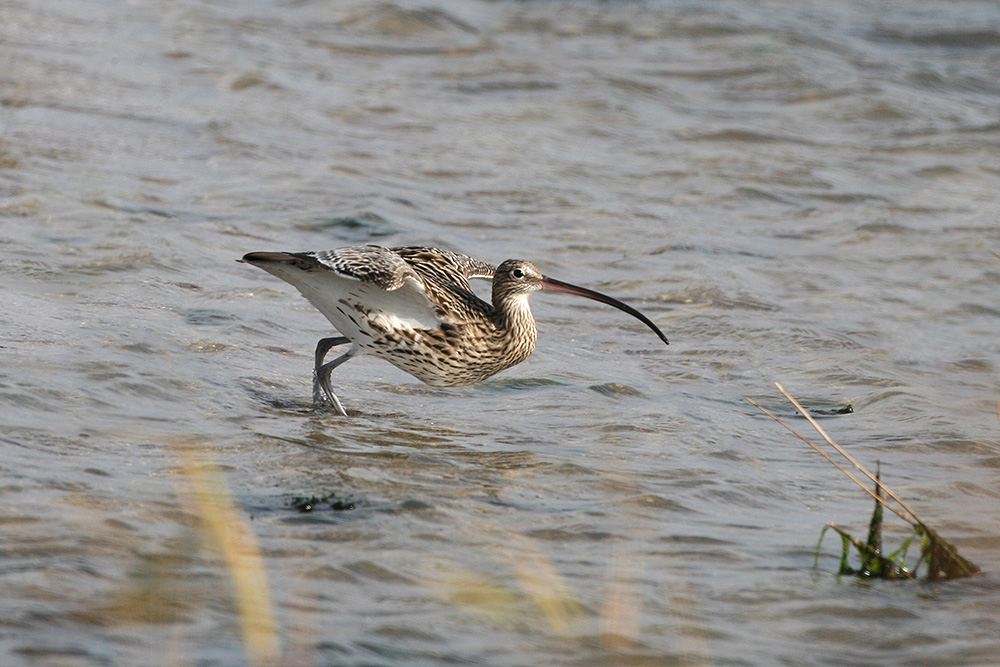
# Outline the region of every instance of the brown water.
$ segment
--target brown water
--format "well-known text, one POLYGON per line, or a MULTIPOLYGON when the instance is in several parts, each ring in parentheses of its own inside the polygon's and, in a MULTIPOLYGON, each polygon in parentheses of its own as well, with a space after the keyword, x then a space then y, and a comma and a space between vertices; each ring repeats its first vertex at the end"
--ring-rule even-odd
MULTIPOLYGON (((399 3, 10 0, 0 10, 0 504, 0 663, 7 665, 240 665, 246 661, 229 565, 202 532, 190 466, 213 461, 259 551, 285 665, 773 665, 988 665, 1000 650, 1000 425, 1000 222, 1000 10, 991 2, 489 2, 399 3), (288 285, 233 260, 248 251, 320 249, 367 242, 441 245, 490 261, 529 258, 549 275, 608 292, 638 306, 668 333, 670 348, 620 311, 558 294, 533 298, 541 339, 531 360, 478 386, 428 389, 385 363, 361 358, 337 370, 333 381, 352 416, 346 421, 310 410, 311 353, 326 324, 288 285), (743 400, 749 395, 797 421, 771 384, 775 379, 817 411, 853 405, 854 413, 824 420, 826 429, 864 463, 882 462, 884 478, 984 571, 973 578, 939 584, 863 582, 835 576, 840 544, 829 538, 815 571, 812 552, 821 527, 832 520, 862 534, 871 504, 838 472, 743 400), (299 514, 291 499, 330 492, 356 507, 299 514)), ((894 545, 905 535, 897 521, 885 540, 894 545)))

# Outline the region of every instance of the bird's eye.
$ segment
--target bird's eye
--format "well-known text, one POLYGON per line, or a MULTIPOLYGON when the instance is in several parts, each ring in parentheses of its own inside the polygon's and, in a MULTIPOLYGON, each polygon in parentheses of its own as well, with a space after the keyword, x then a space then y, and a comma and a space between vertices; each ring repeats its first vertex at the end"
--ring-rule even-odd
POLYGON ((512 270, 511 275, 516 278, 523 278, 525 274, 523 270, 519 268, 516 268, 512 270))

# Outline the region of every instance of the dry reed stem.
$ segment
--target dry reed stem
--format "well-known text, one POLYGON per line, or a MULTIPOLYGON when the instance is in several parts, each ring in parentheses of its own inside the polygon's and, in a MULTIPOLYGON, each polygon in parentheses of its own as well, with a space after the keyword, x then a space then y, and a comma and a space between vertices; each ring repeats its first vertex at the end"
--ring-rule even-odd
MULTIPOLYGON (((812 448, 880 503, 910 525, 914 525, 914 520, 889 504, 873 490, 869 488, 856 476, 835 460, 817 445, 789 425, 776 415, 748 397, 744 397, 749 402, 789 431, 812 448)), ((797 402, 791 399, 796 406, 804 415, 808 415, 797 402)), ((775 383, 781 391, 785 393, 780 384, 775 383)), ((884 490, 889 491, 885 486, 878 482, 884 490)), ((865 473, 869 472, 861 468, 865 473)), ((821 434, 825 435, 821 429, 821 434)))
POLYGON ((564 637, 570 637, 572 623, 583 616, 582 605, 576 600, 565 580, 556 569, 552 561, 527 538, 516 534, 510 534, 507 541, 514 549, 506 552, 515 579, 520 589, 541 612, 555 633, 564 637))
MULTIPOLYGON (((499 553, 513 579, 512 586, 448 563, 439 563, 447 576, 436 575, 427 577, 440 597, 495 626, 514 630, 527 621, 534 630, 545 628, 563 640, 572 640, 576 635, 578 624, 590 616, 587 608, 574 593, 551 559, 528 537, 514 533, 502 532, 504 546, 499 553), (526 614, 525 606, 533 608, 526 614)), ((602 643, 607 649, 616 650, 633 642, 639 642, 641 634, 641 594, 633 585, 642 568, 637 557, 622 555, 619 562, 616 558, 610 563, 606 590, 600 614, 597 620, 602 643)))
POLYGON ((447 562, 442 561, 433 565, 444 572, 443 576, 436 573, 428 574, 426 578, 430 583, 432 589, 438 596, 488 624, 505 629, 514 629, 523 615, 520 608, 523 602, 523 597, 506 585, 483 575, 447 562))
POLYGON ((264 561, 245 517, 236 507, 217 468, 199 463, 189 450, 180 450, 180 456, 186 477, 192 486, 193 496, 208 539, 216 545, 221 552, 234 589, 245 652, 249 665, 276 665, 280 658, 279 636, 273 616, 264 561))
POLYGON ((894 507, 890 506, 872 490, 867 487, 861 480, 831 457, 817 445, 783 421, 779 417, 748 397, 745 397, 749 402, 788 430, 801 440, 807 444, 848 477, 857 484, 874 498, 903 520, 913 525, 912 520, 907 516, 894 507))
MULTIPOLYGON (((830 445, 880 488, 892 499, 899 503, 902 508, 911 515, 912 520, 907 519, 907 523, 924 525, 924 523, 915 512, 896 494, 882 483, 880 479, 869 471, 845 450, 830 438, 815 420, 779 383, 775 382, 776 387, 803 415, 824 439, 830 445)), ((867 490, 884 506, 889 507, 883 499, 859 482, 861 486, 867 490)))
POLYGON ((599 620, 601 642, 607 647, 614 649, 620 648, 623 643, 638 642, 641 635, 641 593, 632 582, 641 580, 641 564, 636 556, 621 549, 609 559, 606 580, 606 587, 599 620))

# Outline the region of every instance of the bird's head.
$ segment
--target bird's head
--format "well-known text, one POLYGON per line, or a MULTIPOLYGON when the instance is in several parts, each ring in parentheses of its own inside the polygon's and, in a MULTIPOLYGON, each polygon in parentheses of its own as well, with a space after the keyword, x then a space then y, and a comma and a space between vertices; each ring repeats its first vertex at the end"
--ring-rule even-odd
POLYGON ((522 296, 526 297, 544 288, 545 276, 532 264, 524 260, 510 259, 500 264, 494 275, 493 286, 494 301, 498 297, 505 300, 514 297, 522 296))
POLYGON ((532 264, 524 260, 508 259, 498 266, 494 275, 493 288, 493 301, 498 307, 503 303, 511 303, 515 300, 526 301, 527 297, 538 291, 560 292, 580 296, 610 305, 637 318, 653 330, 664 343, 668 343, 666 336, 644 315, 630 306, 614 298, 587 288, 577 286, 545 276, 532 264))

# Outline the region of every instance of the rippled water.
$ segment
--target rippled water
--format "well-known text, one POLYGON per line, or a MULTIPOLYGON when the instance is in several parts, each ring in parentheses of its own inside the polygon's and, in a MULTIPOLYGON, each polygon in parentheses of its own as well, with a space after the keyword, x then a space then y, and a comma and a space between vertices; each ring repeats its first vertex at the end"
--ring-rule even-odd
POLYGON ((994 2, 445 2, 77 2, 12 0, 0 12, 0 407, 0 525, 0 662, 12 665, 245 664, 233 565, 214 544, 198 484, 228 489, 234 505, 222 523, 244 526, 262 555, 269 601, 285 664, 986 665, 1000 649, 1000 586, 997 579, 1000 357, 1000 14, 994 2), (491 261, 523 256, 553 276, 611 293, 639 307, 666 331, 671 347, 616 310, 558 294, 533 298, 541 339, 531 360, 475 387, 435 390, 374 359, 353 360, 333 376, 351 419, 312 411, 311 348, 328 330, 322 317, 284 283, 234 260, 248 251, 317 249, 363 243, 441 245, 491 261), (821 414, 854 407, 823 426, 864 463, 882 462, 884 479, 984 571, 973 578, 939 584, 863 582, 835 576, 840 545, 829 538, 815 571, 812 552, 821 527, 830 520, 863 534, 871 503, 834 469, 743 400, 750 395, 807 430, 773 388, 775 379, 821 414), (355 508, 298 513, 292 500, 326 493, 355 508), (218 465, 207 483, 193 471, 218 465))

